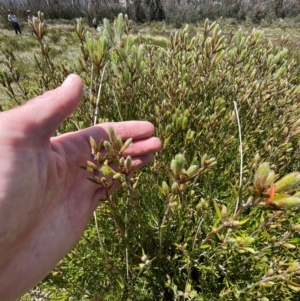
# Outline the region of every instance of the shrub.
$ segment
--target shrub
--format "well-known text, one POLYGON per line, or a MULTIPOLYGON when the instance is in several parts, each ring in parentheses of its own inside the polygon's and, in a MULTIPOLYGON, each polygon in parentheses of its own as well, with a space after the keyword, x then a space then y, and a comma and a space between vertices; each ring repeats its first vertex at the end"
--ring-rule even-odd
MULTIPOLYGON (((194 36, 189 35, 189 26, 172 34, 166 46, 146 46, 130 33, 131 22, 120 15, 111 26, 106 19, 98 35, 89 34, 79 19, 76 30, 82 54, 76 66, 77 73, 81 75, 87 89, 79 108, 58 131, 63 132, 82 128, 104 120, 144 119, 153 121, 164 148, 156 157, 152 165, 138 172, 129 180, 130 158, 121 158, 123 143, 116 137, 111 128, 109 142, 91 141, 91 148, 95 154, 104 146, 108 152, 105 158, 97 156, 87 170, 99 169, 103 175, 113 176, 113 181, 120 181, 123 187, 118 193, 100 202, 96 214, 97 228, 93 220, 78 244, 40 285, 41 289, 49 293, 50 300, 292 300, 298 300, 300 287, 299 282, 300 263, 297 259, 300 223, 297 211, 299 204, 299 175, 297 171, 299 164, 299 74, 296 62, 288 56, 287 49, 265 41, 262 32, 256 30, 245 36, 241 30, 230 36, 223 35, 218 25, 208 23, 194 36), (107 163, 112 160, 120 167, 120 174, 109 169, 107 163)), ((51 53, 46 52, 41 32, 36 32, 46 67, 40 69, 40 86, 47 89, 60 83, 68 69, 52 62, 51 53)), ((109 181, 93 177, 94 182, 105 187, 109 181)), ((4 74, 1 82, 6 84, 4 74)))

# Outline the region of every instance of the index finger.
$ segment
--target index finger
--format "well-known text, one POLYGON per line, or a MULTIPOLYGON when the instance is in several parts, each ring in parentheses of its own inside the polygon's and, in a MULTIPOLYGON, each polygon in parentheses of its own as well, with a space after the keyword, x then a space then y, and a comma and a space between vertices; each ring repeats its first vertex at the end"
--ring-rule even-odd
POLYGON ((77 160, 82 156, 86 159, 91 152, 90 137, 93 137, 98 144, 102 140, 108 140, 108 131, 109 127, 113 128, 116 135, 121 137, 124 142, 126 140, 131 137, 133 140, 132 146, 130 147, 131 151, 126 151, 133 156, 138 156, 147 154, 158 151, 161 147, 160 139, 155 138, 151 138, 154 132, 154 126, 150 122, 144 121, 125 121, 127 122, 104 123, 82 130, 75 132, 65 134, 51 139, 51 142, 61 144, 65 153, 69 156, 72 154, 76 154, 77 160))
MULTIPOLYGON (((109 139, 108 138, 108 134, 107 134, 109 127, 113 128, 116 135, 117 136, 121 136, 122 140, 127 140, 128 138, 132 138, 133 140, 146 138, 152 136, 154 132, 154 128, 153 124, 147 121, 126 121, 122 122, 112 122, 104 123, 97 125, 94 127, 95 129, 100 128, 104 130, 106 135, 105 140, 109 139)), ((95 132, 96 136, 92 138, 96 138, 97 135, 95 132)), ((88 130, 90 129, 85 129, 88 130)))

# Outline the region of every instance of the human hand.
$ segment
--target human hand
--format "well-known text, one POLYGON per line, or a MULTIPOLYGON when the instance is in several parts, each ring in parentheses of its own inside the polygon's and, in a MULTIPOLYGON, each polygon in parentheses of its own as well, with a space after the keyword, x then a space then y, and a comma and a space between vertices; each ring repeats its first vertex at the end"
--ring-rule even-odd
POLYGON ((134 141, 125 152, 123 156, 131 155, 134 168, 139 168, 150 162, 154 152, 159 150, 161 146, 160 140, 152 136, 154 129, 151 123, 143 121, 132 121, 116 123, 105 123, 76 132, 64 134, 58 137, 52 137, 58 127, 78 106, 82 92, 82 82, 78 76, 70 75, 61 87, 44 94, 15 109, 0 113, 0 243, 0 300, 6 301, 14 300, 22 295, 44 278, 71 249, 81 236, 93 212, 97 207, 99 200, 105 194, 104 190, 95 184, 87 180, 88 173, 81 168, 89 158, 91 151, 89 140, 90 135, 97 141, 103 139, 108 140, 107 133, 109 126, 113 127, 116 134, 120 136, 125 140, 131 137, 134 141))

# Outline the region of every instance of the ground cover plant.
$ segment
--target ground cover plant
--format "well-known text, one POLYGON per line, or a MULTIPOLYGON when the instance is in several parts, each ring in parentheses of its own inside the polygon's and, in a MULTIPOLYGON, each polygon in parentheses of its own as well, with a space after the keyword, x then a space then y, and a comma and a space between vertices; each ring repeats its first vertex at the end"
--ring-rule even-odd
POLYGON ((131 167, 130 158, 122 158, 121 154, 131 141, 120 141, 111 128, 109 141, 94 141, 91 136, 91 150, 95 156, 94 162, 86 161, 87 176, 98 185, 108 188, 112 181, 121 181, 122 189, 113 196, 100 201, 95 220, 91 221, 82 239, 35 290, 22 300, 33 300, 39 295, 45 300, 299 300, 300 287, 299 277, 300 265, 298 258, 300 222, 299 218, 300 196, 298 185, 300 181, 299 167, 300 97, 298 62, 289 54, 285 38, 276 43, 264 38, 263 32, 256 30, 245 33, 241 29, 231 34, 224 34, 217 24, 208 22, 196 29, 187 26, 164 38, 147 37, 133 34, 135 25, 125 16, 120 15, 111 25, 106 19, 98 33, 86 29, 82 20, 78 18, 72 41, 78 40, 78 50, 73 53, 77 59, 60 61, 52 39, 58 38, 46 28, 41 12, 31 25, 38 48, 33 59, 34 78, 14 67, 21 66, 10 49, 3 49, 3 69, 0 74, 0 81, 10 100, 3 105, 4 109, 20 104, 28 97, 59 85, 67 73, 75 72, 81 75, 85 84, 85 90, 80 107, 60 128, 56 134, 80 129, 105 120, 114 121, 132 119, 148 120, 154 123, 157 135, 163 141, 163 148, 151 165, 129 178, 131 167), (111 160, 119 167, 118 173, 107 166, 111 160), (98 153, 103 147, 108 154, 102 158, 98 153), (104 177, 94 175, 94 170, 100 170, 104 177))

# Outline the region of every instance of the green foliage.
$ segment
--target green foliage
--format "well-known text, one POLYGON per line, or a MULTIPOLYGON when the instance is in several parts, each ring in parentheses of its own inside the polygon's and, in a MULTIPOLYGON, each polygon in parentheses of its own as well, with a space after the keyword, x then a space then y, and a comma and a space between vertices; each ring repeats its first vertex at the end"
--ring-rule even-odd
MULTIPOLYGON (((35 33, 42 55, 36 59, 39 73, 39 86, 45 90, 58 85, 70 69, 81 75, 86 87, 80 107, 59 129, 59 133, 83 128, 104 120, 114 121, 131 119, 148 120, 154 123, 157 135, 162 140, 163 148, 151 165, 138 172, 130 180, 131 158, 122 158, 122 152, 131 141, 123 142, 110 130, 108 141, 94 141, 91 137, 91 149, 96 159, 83 168, 91 172, 90 180, 108 190, 115 181, 123 187, 117 193, 100 201, 96 214, 98 229, 92 220, 82 239, 66 257, 40 285, 41 290, 50 293, 49 300, 299 300, 299 276, 300 266, 297 257, 299 245, 299 194, 297 190, 299 174, 294 172, 299 166, 299 137, 300 133, 299 112, 299 72, 296 62, 290 58, 287 49, 265 41, 262 32, 254 30, 246 36, 240 29, 234 35, 224 36, 218 25, 207 22, 195 35, 191 35, 188 26, 170 36, 166 44, 161 46, 141 43, 141 39, 131 34, 132 22, 120 14, 112 25, 105 19, 100 33, 90 34, 79 18, 76 29, 81 55, 71 69, 54 62, 50 52, 46 50, 41 30, 35 33), (103 176, 97 178, 93 171, 100 171, 103 176), (117 171, 111 170, 111 163, 118 167, 117 171), (105 147, 106 155, 99 151, 105 147)), ((40 17, 36 24, 43 24, 40 17)))

